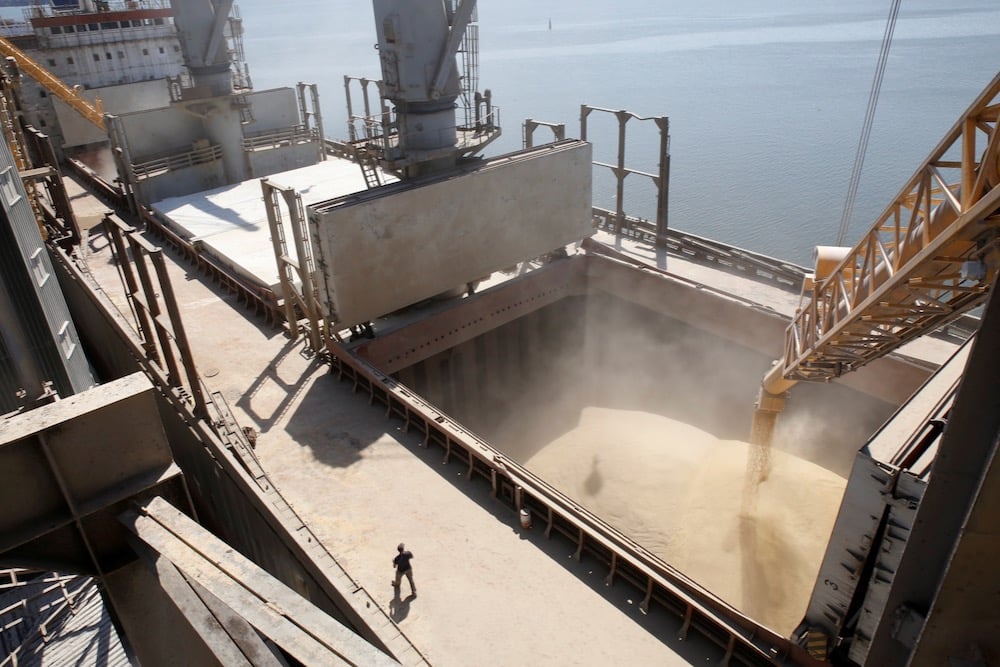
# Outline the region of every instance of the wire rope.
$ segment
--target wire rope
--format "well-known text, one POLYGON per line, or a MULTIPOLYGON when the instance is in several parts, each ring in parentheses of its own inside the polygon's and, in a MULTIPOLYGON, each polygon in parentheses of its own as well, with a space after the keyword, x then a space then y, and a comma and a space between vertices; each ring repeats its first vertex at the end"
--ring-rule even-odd
POLYGON ((863 128, 859 142, 840 224, 836 245, 843 245, 847 233, 855 202, 859 183, 872 127, 890 47, 901 0, 892 0, 890 10, 885 29, 877 66, 870 93, 863 128))

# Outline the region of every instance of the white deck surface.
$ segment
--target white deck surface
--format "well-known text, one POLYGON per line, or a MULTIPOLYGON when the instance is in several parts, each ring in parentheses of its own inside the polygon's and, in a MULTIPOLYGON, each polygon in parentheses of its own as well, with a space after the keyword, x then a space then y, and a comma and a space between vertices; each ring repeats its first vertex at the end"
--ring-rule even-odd
MULTIPOLYGON (((205 250, 240 270, 243 274, 259 283, 273 288, 279 283, 260 179, 256 178, 238 184, 162 200, 153 204, 152 208, 167 219, 189 240, 201 242, 205 250)), ((356 163, 343 159, 329 157, 326 161, 311 166, 270 175, 267 179, 280 186, 291 187, 300 193, 304 206, 365 190, 366 185, 362 172, 356 163)), ((283 207, 282 214, 288 244, 293 243, 286 212, 283 207)), ((381 172, 382 182, 396 180, 381 172)))

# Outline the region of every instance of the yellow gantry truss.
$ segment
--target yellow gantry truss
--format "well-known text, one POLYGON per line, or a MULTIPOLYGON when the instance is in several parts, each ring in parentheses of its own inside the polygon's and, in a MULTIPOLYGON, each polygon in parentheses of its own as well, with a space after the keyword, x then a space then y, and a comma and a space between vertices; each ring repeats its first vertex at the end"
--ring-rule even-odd
POLYGON ((6 39, 0 38, 0 55, 14 59, 20 69, 31 77, 52 94, 73 108, 85 118, 100 128, 104 129, 103 107, 99 99, 92 104, 80 95, 79 89, 70 87, 19 49, 6 39))
POLYGON ((765 379, 762 387, 768 394, 779 394, 799 380, 829 380, 888 353, 909 340, 935 329, 982 302, 998 270, 1000 226, 1000 133, 997 126, 1000 113, 1000 77, 999 73, 949 132, 871 228, 831 274, 803 288, 803 301, 787 330, 783 358, 765 379))

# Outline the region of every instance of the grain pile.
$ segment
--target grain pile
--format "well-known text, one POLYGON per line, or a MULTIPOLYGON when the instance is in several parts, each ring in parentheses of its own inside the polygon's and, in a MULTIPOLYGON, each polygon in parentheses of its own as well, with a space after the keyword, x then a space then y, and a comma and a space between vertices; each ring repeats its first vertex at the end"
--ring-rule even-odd
POLYGON ((770 473, 758 489, 751 514, 743 515, 742 498, 749 445, 744 442, 719 440, 708 433, 678 421, 644 412, 591 407, 583 409, 578 426, 522 460, 529 468, 709 590, 758 621, 785 635, 789 634, 802 618, 846 484, 844 479, 816 465, 776 450, 771 454, 770 473))

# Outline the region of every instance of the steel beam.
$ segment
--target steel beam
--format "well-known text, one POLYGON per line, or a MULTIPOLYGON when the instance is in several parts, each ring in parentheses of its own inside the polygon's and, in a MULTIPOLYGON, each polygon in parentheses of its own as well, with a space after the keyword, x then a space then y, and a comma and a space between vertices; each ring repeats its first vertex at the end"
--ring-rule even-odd
POLYGON ((174 462, 161 424, 151 384, 142 373, 137 373, 0 422, 0 470, 4 470, 4 484, 0 486, 0 566, 36 568, 101 575, 112 571, 134 558, 114 517, 132 497, 162 493, 187 507, 187 495, 179 469, 174 462))
POLYGON ((909 664, 957 664, 974 646, 995 647, 997 634, 996 592, 1000 586, 1000 572, 996 567, 996 556, 1000 547, 1000 468, 996 459, 1000 431, 1000 298, 995 286, 957 394, 946 429, 941 438, 931 477, 916 516, 908 543, 894 575, 886 603, 886 612, 871 639, 868 663, 889 666, 909 664), (923 617, 914 643, 909 647, 898 641, 896 620, 906 609, 923 617))
POLYGON ((256 629, 304 665, 362 664, 367 665, 394 665, 395 661, 337 622, 259 567, 210 534, 164 500, 156 498, 122 514, 120 521, 140 539, 175 565, 187 578, 195 581, 231 609, 237 610, 256 629))

